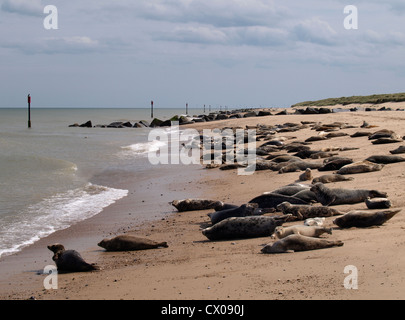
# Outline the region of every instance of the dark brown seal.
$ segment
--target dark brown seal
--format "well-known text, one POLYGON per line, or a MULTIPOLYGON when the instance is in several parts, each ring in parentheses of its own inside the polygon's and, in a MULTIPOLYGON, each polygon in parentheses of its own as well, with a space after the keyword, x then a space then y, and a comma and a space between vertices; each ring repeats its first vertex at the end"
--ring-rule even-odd
POLYGON ((363 202, 367 199, 367 197, 373 198, 378 197, 387 197, 387 194, 376 190, 361 190, 339 189, 331 189, 327 187, 321 183, 316 183, 311 189, 315 194, 317 199, 321 204, 325 206, 345 204, 353 204, 363 202))
POLYGON ((99 270, 99 267, 95 266, 94 264, 90 264, 86 262, 78 252, 74 250, 66 250, 62 244, 54 244, 46 247, 54 253, 52 260, 55 261, 58 271, 59 272, 84 272, 96 270, 99 270))
POLYGON ((158 242, 151 240, 143 238, 133 236, 129 235, 120 235, 110 239, 104 239, 97 245, 109 251, 131 251, 153 249, 163 247, 168 248, 167 242, 158 242))

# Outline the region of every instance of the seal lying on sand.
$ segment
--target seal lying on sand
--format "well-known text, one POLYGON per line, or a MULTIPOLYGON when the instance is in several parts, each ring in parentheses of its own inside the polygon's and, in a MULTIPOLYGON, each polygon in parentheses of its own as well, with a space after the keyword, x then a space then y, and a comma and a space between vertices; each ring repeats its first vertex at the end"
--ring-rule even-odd
POLYGON ((392 150, 389 152, 392 154, 401 154, 405 153, 405 146, 401 146, 397 148, 398 149, 392 150))
POLYGON ((276 217, 260 216, 236 217, 228 218, 206 229, 202 230, 203 235, 207 237, 210 240, 225 240, 249 238, 272 236, 276 227, 281 225, 290 219, 291 215, 285 215, 283 216, 276 217))
POLYGON ((255 214, 255 209, 259 206, 255 203, 250 203, 252 204, 245 204, 241 206, 236 208, 232 208, 220 211, 217 211, 213 213, 209 213, 208 215, 213 225, 225 219, 232 217, 240 217, 251 216, 255 214))
POLYGON ((318 200, 321 204, 325 206, 345 204, 353 204, 363 202, 367 199, 367 197, 373 198, 378 197, 387 197, 387 194, 376 190, 361 190, 337 189, 330 189, 325 186, 321 183, 316 183, 311 189, 315 194, 318 200))
POLYGON ((192 211, 210 209, 214 209, 218 207, 222 207, 224 205, 223 202, 219 201, 212 200, 192 199, 186 199, 182 200, 175 200, 169 203, 172 205, 180 212, 187 211, 192 211))
POLYGON ((367 204, 368 209, 387 209, 391 207, 392 206, 391 201, 386 198, 376 198, 370 199, 369 197, 365 200, 366 206, 367 204))
POLYGON ((132 251, 141 250, 152 249, 160 247, 168 247, 167 242, 157 242, 147 239, 137 237, 129 235, 120 235, 110 239, 104 239, 97 245, 109 251, 132 251))
POLYGON ((345 165, 353 163, 353 160, 348 158, 339 158, 332 160, 325 163, 324 166, 318 169, 320 171, 331 171, 338 170, 345 165))
POLYGON ((275 208, 280 204, 286 201, 292 204, 308 204, 308 202, 292 196, 288 196, 275 193, 266 193, 253 199, 248 202, 251 203, 257 203, 260 209, 261 208, 275 208))
POLYGON ((334 241, 309 237, 298 234, 292 234, 271 244, 269 244, 262 248, 261 253, 284 253, 290 251, 304 251, 335 247, 336 246, 343 246, 343 241, 334 241))
POLYGON ((323 175, 319 177, 317 177, 312 180, 312 184, 314 184, 320 182, 326 184, 326 183, 330 183, 344 181, 350 181, 355 179, 352 177, 347 177, 343 175, 337 174, 330 174, 328 175, 323 175))
POLYGON ((287 202, 284 202, 277 206, 277 210, 283 212, 283 214, 291 214, 296 217, 300 220, 303 220, 308 218, 321 217, 328 217, 336 215, 341 215, 343 213, 335 209, 327 207, 321 206, 297 205, 293 205, 287 202))
POLYGON ((385 164, 390 164, 400 162, 404 162, 405 160, 405 158, 401 157, 402 156, 388 155, 375 155, 366 159, 366 161, 369 161, 374 163, 385 164))
POLYGON ((52 260, 55 261, 57 268, 59 272, 84 272, 96 270, 100 268, 92 264, 87 263, 77 251, 73 250, 66 250, 62 244, 54 244, 46 247, 54 253, 52 260))
POLYGON ((402 210, 389 210, 373 212, 363 211, 357 210, 353 210, 338 218, 332 222, 341 228, 352 228, 350 227, 364 228, 374 226, 378 226, 383 224, 402 210))
POLYGON ((355 174, 379 171, 384 167, 384 165, 375 163, 365 160, 346 165, 341 168, 337 171, 337 174, 342 174, 340 175, 349 174, 355 174))
POLYGON ((276 227, 274 235, 279 239, 285 238, 286 237, 292 234, 298 234, 309 237, 319 237, 323 234, 325 233, 332 234, 332 228, 328 228, 316 226, 296 225, 288 227, 284 227, 282 226, 276 227))

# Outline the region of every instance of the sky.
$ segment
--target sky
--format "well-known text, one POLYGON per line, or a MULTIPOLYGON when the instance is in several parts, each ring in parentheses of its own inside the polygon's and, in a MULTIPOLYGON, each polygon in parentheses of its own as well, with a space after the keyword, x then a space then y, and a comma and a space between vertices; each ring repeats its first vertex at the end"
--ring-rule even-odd
POLYGON ((303 101, 345 96, 405 92, 405 2, 401 0, 273 0, 69 0, 0 0, 0 107, 26 107, 26 95, 31 93, 33 107, 105 107, 148 108, 152 99, 155 107, 182 108, 187 102, 190 108, 199 108, 204 105, 227 106, 231 108, 288 106, 303 101), (357 8, 358 29, 346 29, 344 22, 355 13, 343 11, 348 4, 357 8), (57 10, 57 29, 45 28, 44 21, 56 25, 56 19, 50 20, 51 11, 43 12, 46 5, 53 5, 57 10))

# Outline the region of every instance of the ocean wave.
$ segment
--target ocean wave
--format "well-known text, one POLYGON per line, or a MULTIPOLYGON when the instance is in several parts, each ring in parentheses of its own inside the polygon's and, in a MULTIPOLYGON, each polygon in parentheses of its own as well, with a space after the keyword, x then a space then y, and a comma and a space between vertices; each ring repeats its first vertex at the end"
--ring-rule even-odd
POLYGON ((0 225, 0 256, 12 254, 19 251, 23 248, 59 230, 65 229, 74 224, 92 217, 101 212, 106 207, 128 195, 128 190, 115 189, 88 183, 86 186, 65 192, 57 194, 38 203, 27 207, 23 212, 19 213, 17 217, 4 217, 0 225))

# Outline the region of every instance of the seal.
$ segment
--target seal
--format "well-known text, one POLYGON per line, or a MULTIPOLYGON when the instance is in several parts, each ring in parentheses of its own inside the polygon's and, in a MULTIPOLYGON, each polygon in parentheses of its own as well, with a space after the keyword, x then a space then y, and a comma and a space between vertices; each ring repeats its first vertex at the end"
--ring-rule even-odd
POLYGON ((172 205, 180 212, 189 211, 203 210, 210 209, 214 209, 217 207, 222 207, 224 202, 212 200, 192 199, 185 199, 183 200, 175 200, 169 203, 172 205))
POLYGON ((375 145, 380 144, 385 144, 396 143, 403 142, 403 140, 394 138, 378 138, 380 139, 373 140, 372 143, 373 144, 375 145))
POLYGON ((300 174, 299 176, 299 180, 302 181, 308 181, 312 179, 312 170, 309 168, 307 168, 304 173, 300 174))
POLYGON ((390 151, 391 154, 401 154, 405 153, 405 146, 401 146, 396 149, 390 151))
POLYGON ((84 272, 96 270, 99 270, 99 267, 93 264, 90 264, 85 261, 80 254, 80 253, 75 250, 66 250, 62 244, 57 243, 46 247, 55 254, 52 259, 56 264, 58 272, 84 272))
POLYGON ((292 204, 307 204, 309 203, 303 200, 292 196, 288 196, 280 194, 274 193, 267 193, 262 195, 261 195, 249 201, 249 203, 257 203, 260 209, 261 208, 275 208, 280 204, 286 201, 292 204))
POLYGON ((357 210, 353 210, 338 218, 332 222, 341 228, 349 228, 354 227, 361 228, 365 228, 373 226, 379 226, 383 224, 402 210, 389 210, 373 212, 363 211, 357 210))
POLYGON ((225 219, 232 217, 240 217, 251 216, 255 214, 255 209, 259 206, 255 203, 251 203, 249 204, 244 204, 241 206, 236 208, 232 208, 220 211, 217 211, 213 213, 209 213, 208 215, 213 225, 225 219))
POLYGON ((341 168, 337 171, 337 174, 343 175, 348 174, 357 174, 371 172, 380 171, 383 169, 384 165, 371 162, 367 160, 363 160, 365 161, 361 161, 346 165, 341 168))
POLYGON ((224 220, 212 226, 202 230, 202 234, 210 240, 225 240, 240 239, 271 236, 277 226, 281 226, 284 222, 288 221, 291 217, 290 215, 285 215, 283 216, 276 216, 272 217, 266 216, 232 217, 224 220))
POLYGON ((348 158, 338 158, 327 162, 321 167, 317 170, 320 171, 331 171, 338 170, 345 165, 353 163, 353 160, 348 158))
POLYGON ((293 251, 295 252, 321 249, 334 247, 337 246, 343 246, 343 241, 335 241, 304 236, 299 234, 292 234, 282 239, 278 240, 272 244, 268 244, 262 248, 261 253, 284 253, 293 251))
POLYGON ((268 193, 274 193, 284 195, 291 196, 301 191, 305 190, 309 190, 311 186, 309 185, 297 184, 294 184, 290 185, 284 186, 270 192, 268 193))
POLYGON ((405 158, 401 157, 402 156, 388 155, 374 155, 369 157, 365 160, 375 163, 382 164, 390 164, 394 163, 403 162, 405 161, 405 158))
POLYGON ((304 171, 308 168, 313 169, 317 169, 323 166, 323 164, 307 162, 300 160, 302 161, 295 161, 287 164, 286 166, 282 167, 279 171, 280 174, 289 172, 304 171))
POLYGON ((325 221, 325 217, 317 217, 315 218, 309 218, 304 221, 304 225, 309 226, 321 226, 323 225, 325 221))
POLYGON ((376 190, 361 190, 339 189, 331 189, 327 187, 321 183, 316 183, 311 189, 315 194, 317 198, 318 202, 325 206, 337 205, 344 204, 353 204, 363 202, 367 199, 367 197, 373 198, 378 197, 387 197, 387 194, 376 190))
POLYGON ((298 198, 304 201, 308 204, 309 203, 317 202, 317 200, 315 195, 311 190, 310 192, 310 188, 300 191, 293 195, 293 197, 298 198))
POLYGON ((290 214, 294 216, 300 220, 304 220, 308 218, 321 217, 329 217, 337 215, 342 215, 343 213, 335 209, 327 207, 321 206, 297 205, 293 205, 288 202, 284 202, 277 206, 277 210, 282 212, 284 214, 290 214))
POLYGON ((391 201, 386 198, 374 198, 372 199, 368 197, 367 198, 365 201, 366 204, 368 209, 387 209, 391 207, 392 206, 391 201))
POLYGON ((163 247, 168 248, 167 242, 158 242, 151 240, 143 238, 133 236, 129 235, 120 235, 110 239, 104 239, 97 245, 103 248, 107 251, 131 251, 153 249, 163 247))
POLYGON ((328 228, 317 226, 295 225, 288 227, 284 227, 282 226, 276 227, 274 235, 279 239, 285 238, 286 237, 292 234, 298 234, 309 237, 314 237, 318 238, 319 237, 323 234, 325 233, 332 234, 332 228, 328 228))
POLYGON ((337 174, 330 174, 328 175, 323 175, 319 177, 317 177, 312 180, 312 184, 314 184, 320 182, 324 184, 337 182, 346 181, 350 181, 355 179, 352 177, 347 177, 343 175, 337 174))

